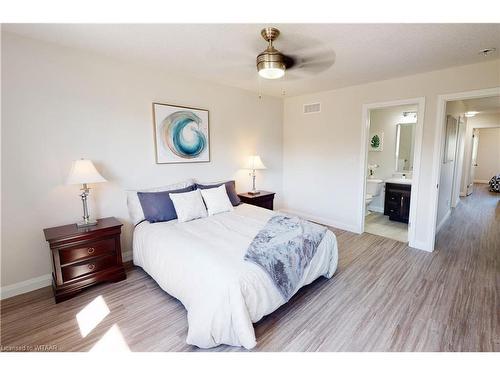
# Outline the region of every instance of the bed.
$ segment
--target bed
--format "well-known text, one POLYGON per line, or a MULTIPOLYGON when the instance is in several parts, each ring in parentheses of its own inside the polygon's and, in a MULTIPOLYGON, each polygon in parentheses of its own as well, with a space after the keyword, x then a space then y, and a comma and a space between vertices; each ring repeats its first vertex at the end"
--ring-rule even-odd
MULTIPOLYGON (((286 302, 268 275, 256 264, 244 260, 245 253, 252 240, 276 212, 246 204, 241 204, 232 211, 188 222, 180 223, 176 220, 166 222, 152 223, 145 221, 137 225, 134 231, 133 248, 133 258, 134 264, 144 269, 158 284, 166 292, 181 301, 187 310, 188 326, 187 343, 202 348, 209 348, 224 344, 252 349, 256 344, 253 324, 286 302)), ((331 231, 327 231, 320 243, 295 292, 301 287, 310 283, 321 276, 332 277, 337 267, 338 257, 336 237, 331 231)))

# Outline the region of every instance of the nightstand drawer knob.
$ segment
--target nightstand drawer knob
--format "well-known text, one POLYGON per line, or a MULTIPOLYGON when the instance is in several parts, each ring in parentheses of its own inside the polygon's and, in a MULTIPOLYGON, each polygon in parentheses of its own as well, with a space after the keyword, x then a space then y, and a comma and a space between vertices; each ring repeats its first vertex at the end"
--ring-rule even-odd
POLYGON ((95 248, 91 247, 87 249, 88 253, 89 254, 93 254, 95 252, 95 248))
POLYGON ((88 264, 89 271, 90 269, 91 271, 94 270, 95 266, 94 264, 88 264))

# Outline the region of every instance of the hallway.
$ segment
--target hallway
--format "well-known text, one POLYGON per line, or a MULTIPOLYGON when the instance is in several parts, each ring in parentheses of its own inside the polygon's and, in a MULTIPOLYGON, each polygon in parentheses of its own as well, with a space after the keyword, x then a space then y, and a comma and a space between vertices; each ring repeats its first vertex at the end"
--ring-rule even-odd
MULTIPOLYGON (((482 342, 486 336, 493 335, 494 351, 500 351, 500 194, 489 192, 487 184, 475 184, 475 190, 471 195, 461 198, 460 204, 453 210, 449 220, 445 223, 437 237, 435 254, 436 258, 433 264, 438 265, 443 269, 436 272, 437 280, 443 283, 443 297, 451 303, 450 314, 448 320, 449 328, 454 327, 447 332, 451 339, 463 342, 458 349, 463 350, 476 350, 471 345, 472 341, 482 342)), ((486 349, 481 344, 482 350, 486 349)))

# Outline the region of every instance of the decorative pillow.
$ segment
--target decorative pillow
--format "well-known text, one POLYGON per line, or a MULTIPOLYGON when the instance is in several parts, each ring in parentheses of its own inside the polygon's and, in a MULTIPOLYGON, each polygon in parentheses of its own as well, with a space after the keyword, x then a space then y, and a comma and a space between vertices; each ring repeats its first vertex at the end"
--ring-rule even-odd
POLYGON ((169 194, 175 208, 179 223, 180 222, 185 222, 196 219, 206 217, 207 215, 207 211, 204 203, 199 189, 193 191, 182 193, 171 193, 169 194))
POLYGON ((190 186, 182 189, 159 192, 137 192, 138 197, 146 220, 151 223, 169 221, 177 218, 176 212, 172 201, 169 195, 171 193, 182 193, 195 190, 194 184, 190 186))
POLYGON ((230 200, 232 205, 235 206, 239 205, 241 203, 240 199, 237 194, 235 188, 235 181, 233 180, 231 181, 223 182, 212 184, 207 184, 205 185, 196 183, 196 187, 203 190, 206 189, 210 189, 218 187, 222 185, 225 185, 227 194, 230 200))
POLYGON ((190 179, 174 184, 153 188, 149 188, 137 190, 127 190, 127 204, 130 218, 133 224, 136 225, 141 222, 145 220, 145 218, 143 210, 137 194, 139 192, 156 192, 176 190, 179 189, 194 185, 194 181, 191 179, 190 179))
POLYGON ((200 190, 202 196, 208 211, 208 215, 211 216, 215 214, 231 211, 234 209, 226 191, 226 185, 222 185, 216 188, 200 190))

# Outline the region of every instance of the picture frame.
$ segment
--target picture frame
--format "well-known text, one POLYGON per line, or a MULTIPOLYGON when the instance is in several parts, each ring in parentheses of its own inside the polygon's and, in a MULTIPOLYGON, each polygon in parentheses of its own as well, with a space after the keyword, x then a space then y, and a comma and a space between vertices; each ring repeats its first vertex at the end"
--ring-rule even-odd
POLYGON ((370 134, 369 145, 369 151, 381 152, 383 149, 384 132, 382 131, 375 131, 370 134))
POLYGON ((155 154, 155 160, 157 164, 190 163, 195 163, 210 162, 210 139, 209 116, 209 110, 200 108, 191 107, 154 102, 152 104, 154 134, 155 154))

